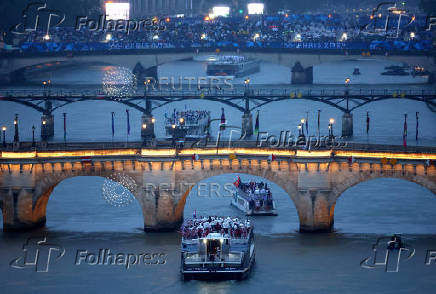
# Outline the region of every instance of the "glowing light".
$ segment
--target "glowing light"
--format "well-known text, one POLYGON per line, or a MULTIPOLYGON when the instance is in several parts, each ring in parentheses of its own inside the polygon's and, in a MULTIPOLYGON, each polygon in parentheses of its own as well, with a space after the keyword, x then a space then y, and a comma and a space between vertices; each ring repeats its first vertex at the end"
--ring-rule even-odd
POLYGON ((209 16, 205 16, 204 19, 206 21, 210 21, 211 18, 209 16))
POLYGON ((180 118, 179 120, 182 125, 184 122, 184 118, 180 118))
POLYGON ((255 42, 257 38, 258 39, 260 36, 259 32, 258 34, 257 32, 256 34, 254 34, 253 39, 255 42))
POLYGON ((7 129, 4 125, 2 128, 2 131, 6 131, 7 129))
POLYGON ((166 22, 170 22, 170 18, 168 16, 165 20, 166 22))
POLYGON ((107 35, 106 33, 106 39, 105 37, 106 41, 108 41, 112 40, 112 34, 108 33, 107 35))
POLYGON ((348 40, 348 36, 346 32, 344 32, 341 37, 340 40, 342 42, 347 41, 348 40))
POLYGON ((175 129, 176 127, 175 123, 174 125, 173 123, 172 128, 175 129))
POLYGON ((305 119, 303 119, 305 118, 301 119, 301 123, 304 124, 305 123, 305 119))
POLYGON ((298 34, 295 34, 294 38, 294 42, 301 42, 302 41, 302 37, 301 34, 297 33, 298 34))
POLYGON ((248 78, 249 79, 245 79, 244 82, 245 84, 249 84, 250 83, 250 79, 248 78))
POLYGON ((130 4, 128 3, 118 3, 106 2, 105 5, 106 15, 106 19, 109 20, 129 20, 130 4))
POLYGON ((411 32, 410 34, 410 38, 413 39, 416 37, 416 36, 415 32, 411 32))
POLYGON ((330 118, 329 122, 330 124, 334 124, 335 122, 336 121, 332 118, 330 118))
POLYGON ((249 18, 249 16, 247 15, 244 17, 247 21, 249 18))
POLYGON ((351 78, 346 78, 345 80, 345 84, 349 84, 351 80, 349 79, 351 78))
POLYGON ((47 34, 42 38, 47 41, 50 40, 50 35, 47 34))
POLYGON ((46 120, 43 120, 42 123, 44 125, 46 125, 47 121, 46 123, 46 120))
POLYGON ((203 40, 207 38, 207 36, 204 32, 201 36, 201 40, 203 40))
POLYGON ((157 35, 153 35, 153 40, 158 40, 159 39, 159 35, 155 34, 157 35))
POLYGON ((212 8, 212 13, 214 17, 218 17, 220 16, 224 17, 228 17, 230 13, 230 7, 226 6, 216 6, 212 8))
POLYGON ((103 84, 103 89, 106 95, 113 97, 121 98, 123 97, 127 97, 135 93, 137 81, 136 83, 136 77, 129 69, 121 67, 110 67, 109 70, 105 71, 102 82, 103 84))
POLYGON ((142 124, 142 128, 145 129, 147 128, 147 124, 143 123, 145 124, 142 124))
POLYGON ((153 119, 151 120, 154 125, 156 121, 156 119, 155 118, 151 118, 153 119))
POLYGON ((248 3, 247 6, 248 14, 252 15, 255 14, 263 14, 264 12, 264 4, 262 3, 248 3))

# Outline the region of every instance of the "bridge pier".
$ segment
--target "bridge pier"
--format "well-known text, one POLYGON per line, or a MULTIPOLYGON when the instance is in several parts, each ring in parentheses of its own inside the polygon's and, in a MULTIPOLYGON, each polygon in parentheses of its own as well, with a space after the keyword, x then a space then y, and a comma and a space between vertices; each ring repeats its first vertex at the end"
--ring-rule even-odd
POLYGON ((180 218, 176 212, 176 209, 174 197, 173 198, 174 193, 170 190, 151 188, 153 189, 144 189, 137 199, 140 201, 143 208, 144 222, 144 232, 152 232, 173 231, 179 229, 183 221, 183 214, 180 218))
POLYGON ((353 117, 352 113, 348 112, 346 112, 343 114, 342 121, 342 136, 345 137, 352 137, 353 135, 353 117))
POLYGON ((313 190, 309 190, 304 192, 299 192, 297 199, 296 207, 299 213, 300 225, 299 231, 302 233, 331 232, 333 228, 334 220, 334 204, 329 201, 330 197, 330 193, 326 191, 313 190))
POLYGON ((143 141, 150 140, 154 138, 155 138, 155 134, 154 129, 155 122, 154 117, 150 114, 145 113, 145 114, 142 115, 141 122, 141 139, 142 137, 143 141))
POLYGON ((244 113, 242 116, 242 135, 246 134, 245 135, 246 138, 251 137, 253 134, 253 129, 252 114, 249 112, 244 112, 244 113))
POLYGON ((43 140, 47 140, 48 138, 52 138, 54 135, 54 116, 51 114, 45 114, 41 116, 41 137, 43 140))
POLYGON ((33 189, 13 189, 11 188, 0 191, 0 196, 3 200, 2 208, 3 216, 3 231, 24 231, 33 229, 44 226, 46 222, 45 212, 43 215, 34 214, 33 200, 33 189))

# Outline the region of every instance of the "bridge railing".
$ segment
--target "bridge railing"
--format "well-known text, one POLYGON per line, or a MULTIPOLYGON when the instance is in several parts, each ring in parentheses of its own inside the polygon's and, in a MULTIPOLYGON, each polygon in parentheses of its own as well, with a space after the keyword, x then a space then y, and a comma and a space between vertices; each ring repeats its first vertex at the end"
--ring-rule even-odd
MULTIPOLYGON (((0 90, 0 98, 43 98, 47 97, 54 98, 91 98, 95 99, 102 98, 111 98, 104 90, 100 89, 67 90, 65 89, 44 89, 38 90, 36 89, 24 90, 0 90)), ((292 98, 311 97, 344 97, 345 93, 345 88, 325 89, 296 88, 286 89, 281 88, 275 89, 263 89, 259 88, 250 90, 249 97, 260 97, 264 98, 273 97, 288 97, 292 98)), ((146 95, 150 97, 176 97, 180 98, 187 97, 206 97, 210 96, 217 97, 244 97, 246 91, 242 88, 224 89, 208 89, 177 90, 171 89, 148 90, 146 95)), ((436 89, 367 89, 361 88, 359 89, 348 89, 348 95, 356 97, 363 96, 390 96, 394 97, 409 96, 436 96, 436 89)), ((144 90, 138 90, 125 97, 128 98, 140 98, 144 97, 144 90)))

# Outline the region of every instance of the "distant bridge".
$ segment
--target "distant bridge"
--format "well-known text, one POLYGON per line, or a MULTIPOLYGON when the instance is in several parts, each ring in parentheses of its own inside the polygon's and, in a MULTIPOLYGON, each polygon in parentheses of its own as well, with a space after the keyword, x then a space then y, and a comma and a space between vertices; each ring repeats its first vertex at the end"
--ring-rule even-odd
MULTIPOLYGON (((171 62, 190 59, 198 55, 192 51, 164 49, 157 50, 144 50, 131 52, 127 51, 89 52, 76 54, 71 56, 50 54, 44 55, 39 54, 34 56, 17 56, 13 55, 0 58, 0 72, 4 74, 9 74, 19 77, 21 81, 28 72, 51 70, 57 67, 72 66, 77 66, 97 63, 101 64, 126 67, 132 70, 139 64, 142 68, 147 69, 171 62)), ((261 52, 253 50, 241 50, 239 54, 266 62, 273 63, 291 68, 299 61, 304 68, 307 68, 319 64, 346 60, 365 59, 387 60, 399 63, 406 63, 423 67, 432 72, 436 72, 435 60, 432 54, 424 55, 413 55, 409 54, 401 55, 374 55, 370 57, 350 54, 346 55, 341 51, 333 54, 327 51, 322 53, 316 53, 296 52, 292 50, 279 49, 281 50, 264 50, 261 52)), ((220 54, 227 55, 234 55, 236 51, 224 51, 220 54)), ((208 54, 213 54, 213 51, 208 54)))
POLYGON ((46 220, 46 207, 53 189, 65 179, 80 176, 97 176, 114 179, 114 174, 129 177, 136 183, 136 188, 130 188, 132 193, 142 208, 145 231, 176 230, 183 219, 184 206, 188 195, 195 184, 210 177, 230 173, 240 173, 263 177, 284 189, 292 200, 298 213, 301 232, 331 231, 333 228, 335 203, 343 192, 355 185, 372 179, 385 177, 398 178, 424 186, 436 195, 436 166, 430 162, 436 160, 436 147, 416 147, 408 150, 398 146, 366 145, 353 145, 343 149, 322 149, 310 151, 306 150, 275 148, 257 148, 247 143, 237 147, 203 148, 189 148, 180 150, 164 147, 150 149, 142 148, 139 142, 120 147, 124 143, 95 143, 67 145, 60 144, 50 145, 44 149, 27 147, 19 151, 8 151, 3 149, 0 155, 0 207, 3 213, 5 230, 25 230, 44 225, 46 220), (194 153, 199 156, 199 160, 193 160, 194 153), (271 154, 275 155, 274 161, 268 159, 271 154))

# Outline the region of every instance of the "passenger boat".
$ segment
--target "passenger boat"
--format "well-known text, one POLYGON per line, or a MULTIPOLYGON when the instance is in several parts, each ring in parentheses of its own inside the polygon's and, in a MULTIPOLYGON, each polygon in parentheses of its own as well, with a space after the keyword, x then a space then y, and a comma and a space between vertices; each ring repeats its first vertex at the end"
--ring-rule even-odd
POLYGON ((181 273, 184 280, 195 279, 225 279, 238 280, 248 278, 255 261, 255 246, 253 228, 249 220, 243 221, 237 218, 225 217, 208 217, 193 218, 185 220, 181 229, 182 236, 181 253, 181 273))
POLYGON ((207 63, 207 76, 227 76, 242 77, 254 73, 259 72, 260 68, 260 62, 257 60, 244 57, 240 56, 219 56, 216 61, 211 61, 207 63))
POLYGON ((166 135, 167 139, 171 139, 175 137, 178 139, 182 138, 183 139, 192 140, 204 138, 208 135, 208 129, 210 125, 210 111, 202 110, 188 110, 178 111, 174 108, 173 112, 165 114, 165 125, 166 135))
POLYGON ((266 183, 262 182, 255 182, 243 183, 239 176, 236 182, 234 182, 235 189, 233 193, 231 204, 242 211, 248 216, 255 215, 277 215, 276 206, 275 202, 272 198, 272 195, 269 187, 266 183))

